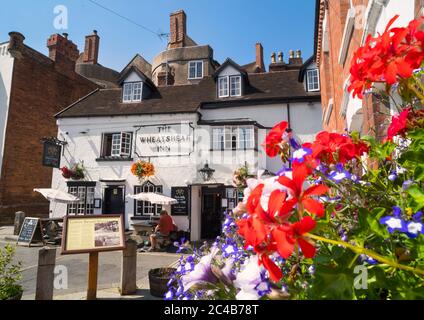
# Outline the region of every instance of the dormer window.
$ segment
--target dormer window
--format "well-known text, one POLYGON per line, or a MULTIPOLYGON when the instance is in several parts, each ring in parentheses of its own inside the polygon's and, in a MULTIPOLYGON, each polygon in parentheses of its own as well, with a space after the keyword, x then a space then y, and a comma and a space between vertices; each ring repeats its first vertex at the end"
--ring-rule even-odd
POLYGON ((318 91, 320 90, 320 86, 319 79, 318 69, 310 69, 312 70, 307 70, 307 87, 308 91, 318 91))
POLYGON ((203 61, 191 61, 189 62, 188 79, 202 79, 203 77, 203 61))
POLYGON ((229 76, 219 77, 218 80, 218 94, 219 98, 229 97, 229 96, 233 97, 237 97, 241 96, 241 78, 240 74, 235 76, 229 76))
POLYGON ((141 102, 142 98, 142 91, 143 83, 141 82, 133 82, 131 83, 124 83, 123 88, 123 101, 124 103, 128 103, 141 102))

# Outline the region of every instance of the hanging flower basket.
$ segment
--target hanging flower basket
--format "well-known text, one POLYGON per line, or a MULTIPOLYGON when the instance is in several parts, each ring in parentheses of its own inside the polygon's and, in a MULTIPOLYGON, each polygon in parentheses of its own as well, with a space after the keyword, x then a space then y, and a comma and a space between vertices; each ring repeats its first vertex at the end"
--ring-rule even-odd
POLYGON ((246 184, 247 179, 255 177, 253 175, 249 174, 249 169, 247 165, 244 166, 238 169, 234 172, 233 179, 233 186, 237 188, 239 191, 243 191, 247 186, 247 182, 246 184))
POLYGON ((137 177, 141 180, 148 178, 155 175, 155 168, 153 164, 145 161, 140 160, 138 161, 132 165, 131 169, 131 173, 135 176, 137 177))
POLYGON ((85 170, 83 165, 81 164, 75 164, 75 165, 71 167, 66 167, 65 165, 62 169, 61 167, 62 175, 65 179, 80 180, 84 179, 85 178, 85 174, 84 172, 85 170))

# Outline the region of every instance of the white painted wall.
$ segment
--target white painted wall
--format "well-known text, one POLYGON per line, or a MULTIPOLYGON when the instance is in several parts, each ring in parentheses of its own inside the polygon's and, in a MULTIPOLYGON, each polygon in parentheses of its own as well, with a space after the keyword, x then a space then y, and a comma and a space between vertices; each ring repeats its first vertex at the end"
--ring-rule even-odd
POLYGON ((414 19, 415 4, 415 0, 389 0, 387 5, 383 7, 381 14, 376 26, 376 32, 380 32, 380 33, 384 32, 388 22, 396 15, 399 15, 399 17, 391 27, 403 27, 407 26, 410 21, 414 19))
POLYGON ((232 66, 230 65, 229 65, 223 69, 219 74, 219 77, 230 76, 236 75, 240 75, 240 72, 232 66))
MULTIPOLYGON (((211 151, 212 128, 208 126, 201 126, 197 125, 199 118, 198 113, 186 114, 151 115, 107 117, 58 119, 57 123, 59 128, 58 138, 68 143, 64 149, 61 166, 69 166, 82 161, 87 172, 86 181, 97 181, 95 198, 103 198, 103 189, 107 186, 99 180, 125 180, 126 195, 133 194, 135 186, 141 185, 137 178, 131 174, 130 169, 133 162, 129 161, 110 162, 106 161, 95 161, 100 157, 102 134, 125 131, 136 133, 136 126, 156 125, 161 126, 168 124, 183 123, 191 122, 194 127, 194 151, 190 156, 151 158, 151 162, 155 165, 156 173, 151 182, 157 185, 162 185, 164 195, 171 196, 171 187, 178 187, 192 185, 192 199, 191 203, 192 215, 191 236, 193 241, 200 239, 201 213, 201 202, 199 197, 200 187, 196 185, 203 182, 198 171, 207 163, 216 170, 212 180, 208 183, 219 183, 228 186, 232 185, 233 172, 247 162, 253 173, 257 173, 258 169, 267 169, 276 173, 281 167, 281 162, 277 159, 271 160, 266 157, 261 145, 265 138, 267 130, 259 130, 258 150, 223 151, 211 151)), ((287 108, 285 104, 275 105, 240 107, 228 109, 201 110, 203 120, 215 120, 249 118, 271 129, 278 121, 287 120, 287 108)), ((297 136, 304 141, 310 141, 315 134, 321 130, 321 106, 317 104, 298 104, 291 104, 291 122, 297 136)), ((54 168, 52 187, 67 191, 67 181, 63 178, 60 170, 54 168)), ((134 200, 126 199, 126 227, 130 229, 134 212, 134 200)), ((66 215, 67 205, 51 203, 51 216, 60 217, 66 215)), ((173 218, 180 230, 189 230, 189 217, 174 216, 173 218)), ((101 214, 102 209, 95 209, 95 214, 101 214)))
POLYGON ((124 79, 124 82, 137 82, 142 81, 141 77, 135 72, 134 71, 130 73, 127 78, 124 79))
POLYGON ((1 177, 1 171, 4 151, 5 137, 8 115, 10 98, 12 81, 13 72, 14 58, 9 54, 8 49, 8 43, 3 43, 5 44, 0 44, 0 179, 1 177))

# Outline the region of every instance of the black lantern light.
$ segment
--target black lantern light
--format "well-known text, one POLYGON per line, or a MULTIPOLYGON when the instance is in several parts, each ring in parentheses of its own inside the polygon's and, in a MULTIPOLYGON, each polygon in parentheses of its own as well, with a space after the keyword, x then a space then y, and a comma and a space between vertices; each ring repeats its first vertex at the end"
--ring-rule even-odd
POLYGON ((202 176, 203 179, 206 183, 206 181, 210 181, 215 171, 215 170, 209 167, 208 163, 206 163, 204 167, 200 170, 199 171, 202 176))

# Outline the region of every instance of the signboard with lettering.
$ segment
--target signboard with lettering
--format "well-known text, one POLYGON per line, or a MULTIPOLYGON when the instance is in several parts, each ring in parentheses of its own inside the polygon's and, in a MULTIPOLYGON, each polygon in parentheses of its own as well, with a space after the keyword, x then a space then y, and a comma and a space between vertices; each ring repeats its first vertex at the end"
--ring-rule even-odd
POLYGON ((43 166, 56 168, 60 168, 60 162, 61 158, 62 146, 55 143, 49 141, 45 141, 44 143, 43 162, 43 166))
POLYGON ((23 245, 30 246, 32 242, 37 241, 42 241, 42 228, 41 223, 39 218, 28 218, 30 217, 24 219, 17 241, 18 245, 23 245))
POLYGON ((137 133, 136 140, 136 152, 139 157, 153 157, 176 156, 190 155, 194 149, 194 144, 193 136, 194 130, 190 123, 183 123, 179 124, 149 126, 141 127, 137 133))
POLYGON ((189 214, 188 205, 189 207, 189 194, 188 187, 172 187, 171 190, 171 197, 177 200, 179 204, 172 205, 171 210, 171 214, 177 216, 185 216, 189 214))

